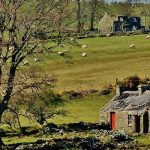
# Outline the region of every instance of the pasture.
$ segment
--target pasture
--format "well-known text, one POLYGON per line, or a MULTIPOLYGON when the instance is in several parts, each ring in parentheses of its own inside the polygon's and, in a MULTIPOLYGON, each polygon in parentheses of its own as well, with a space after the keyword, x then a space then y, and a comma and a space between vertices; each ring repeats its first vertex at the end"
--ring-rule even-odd
POLYGON ((110 83, 114 84, 116 78, 120 79, 120 80, 128 76, 136 74, 142 77, 149 76, 150 72, 150 43, 150 39, 145 39, 146 35, 138 35, 134 36, 115 36, 107 38, 103 37, 92 38, 77 40, 82 45, 87 45, 87 48, 71 46, 57 49, 58 52, 64 49, 69 49, 68 55, 71 56, 71 59, 65 59, 55 54, 51 54, 50 56, 46 56, 45 62, 41 63, 40 66, 41 71, 47 71, 53 74, 55 74, 58 81, 56 89, 60 91, 69 90, 80 90, 96 88, 99 89, 106 84, 110 83), (135 44, 135 49, 128 48, 131 44, 135 44), (81 56, 84 52, 88 53, 86 57, 81 56))

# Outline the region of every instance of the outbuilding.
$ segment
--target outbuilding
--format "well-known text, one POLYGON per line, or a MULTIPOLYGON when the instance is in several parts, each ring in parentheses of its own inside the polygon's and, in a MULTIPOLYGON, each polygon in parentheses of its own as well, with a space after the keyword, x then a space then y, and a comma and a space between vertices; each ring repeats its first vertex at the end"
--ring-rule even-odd
POLYGON ((122 130, 128 133, 146 133, 150 132, 150 86, 148 85, 139 85, 137 91, 130 91, 125 87, 118 86, 116 90, 116 96, 114 96, 110 102, 100 110, 100 122, 106 122, 110 123, 112 130, 122 130))

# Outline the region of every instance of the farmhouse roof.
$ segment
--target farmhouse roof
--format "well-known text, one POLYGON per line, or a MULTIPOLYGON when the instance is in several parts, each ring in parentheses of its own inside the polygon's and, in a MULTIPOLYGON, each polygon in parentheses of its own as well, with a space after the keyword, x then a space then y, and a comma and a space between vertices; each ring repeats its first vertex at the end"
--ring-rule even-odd
POLYGON ((150 91, 148 90, 146 90, 146 91, 139 95, 139 92, 137 91, 126 91, 121 94, 122 95, 117 96, 117 95, 112 99, 110 103, 109 103, 105 106, 103 107, 101 111, 105 112, 112 111, 124 111, 122 110, 130 111, 134 111, 139 115, 143 113, 147 108, 150 108, 150 91))

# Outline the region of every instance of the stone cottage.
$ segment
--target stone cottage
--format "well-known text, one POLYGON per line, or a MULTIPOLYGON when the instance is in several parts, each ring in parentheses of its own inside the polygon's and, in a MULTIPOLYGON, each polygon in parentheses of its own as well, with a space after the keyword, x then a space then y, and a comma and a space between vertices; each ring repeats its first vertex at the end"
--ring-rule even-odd
POLYGON ((113 21, 111 17, 110 17, 108 13, 105 13, 105 14, 101 20, 99 21, 98 26, 98 33, 102 35, 111 34, 113 31, 113 21))
POLYGON ((111 126, 112 130, 122 130, 129 133, 146 133, 150 132, 150 86, 144 85, 140 85, 137 91, 129 91, 124 87, 117 87, 116 92, 116 96, 114 96, 110 102, 105 106, 101 109, 100 116, 100 121, 103 122, 109 122, 111 126))

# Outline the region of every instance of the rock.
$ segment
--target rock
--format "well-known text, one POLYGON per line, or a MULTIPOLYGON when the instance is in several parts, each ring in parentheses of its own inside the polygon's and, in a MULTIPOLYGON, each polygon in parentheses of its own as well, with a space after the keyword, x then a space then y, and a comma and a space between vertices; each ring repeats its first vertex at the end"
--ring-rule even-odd
POLYGON ((18 146, 15 150, 25 150, 27 147, 28 146, 22 145, 18 146))

